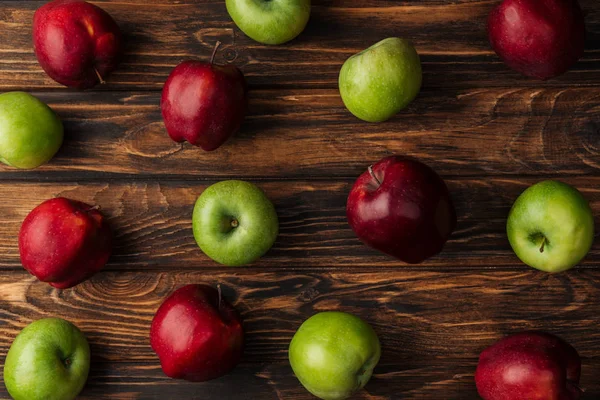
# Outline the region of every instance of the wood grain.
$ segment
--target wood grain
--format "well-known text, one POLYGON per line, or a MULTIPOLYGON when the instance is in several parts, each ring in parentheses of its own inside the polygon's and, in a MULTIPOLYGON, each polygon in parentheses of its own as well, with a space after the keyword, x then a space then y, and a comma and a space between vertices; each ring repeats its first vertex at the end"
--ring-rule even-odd
MULTIPOLYGON (((136 183, 26 183, 14 182, 0 186, 0 251, 3 255, 0 259, 0 269, 20 269, 17 237, 21 222, 30 210, 46 199, 56 196, 61 196, 99 205, 108 217, 116 237, 113 257, 107 269, 168 269, 220 268, 198 249, 191 232, 191 216, 195 200, 210 182, 174 181, 136 183)), ((275 204, 280 220, 280 234, 273 248, 254 265, 264 267, 285 267, 304 268, 313 266, 369 268, 374 267, 407 267, 403 263, 364 246, 355 236, 347 224, 344 205, 353 182, 262 181, 258 183, 275 204)), ((442 254, 412 268, 434 267, 477 268, 484 266, 522 266, 510 248, 505 233, 506 218, 513 202, 524 189, 537 180, 474 179, 448 180, 459 218, 458 227, 442 254)), ((572 178, 565 181, 579 188, 590 202, 595 215, 600 214, 600 178, 572 178)), ((597 244, 592 250, 585 266, 595 269, 599 248, 597 244)))
MULTIPOLYGON (((159 90, 173 67, 185 58, 208 59, 215 42, 222 41, 223 47, 217 62, 233 62, 243 70, 251 86, 323 87, 336 88, 339 68, 349 56, 388 36, 401 36, 412 40, 421 55, 424 68, 424 86, 429 88, 511 86, 529 86, 532 81, 506 68, 489 47, 486 32, 486 17, 497 0, 444 1, 434 0, 402 2, 387 1, 314 1, 310 23, 300 37, 285 46, 264 46, 252 41, 237 29, 228 15, 223 1, 174 1, 115 0, 97 2, 116 18, 126 37, 126 54, 120 67, 103 90, 159 90)), ((0 89, 11 90, 61 88, 43 73, 32 51, 31 36, 31 23, 34 11, 45 2, 39 1, 2 1, 0 12, 0 89)), ((596 72, 600 66, 600 13, 595 0, 580 0, 587 15, 588 41, 586 56, 565 77, 537 83, 540 87, 561 84, 597 85, 596 72)))
MULTIPOLYGON (((228 383, 258 396, 252 398, 308 398, 297 385, 286 362, 289 341, 303 320, 317 312, 335 309, 357 314, 372 324, 381 339, 383 351, 381 366, 367 392, 376 398, 405 398, 450 399, 475 398, 472 377, 479 352, 505 334, 532 329, 546 330, 562 336, 577 348, 584 360, 584 377, 582 383, 591 397, 600 394, 599 372, 600 334, 595 316, 600 312, 600 271, 580 270, 554 276, 528 269, 522 271, 470 272, 455 273, 408 271, 346 272, 342 271, 272 272, 262 269, 241 269, 233 273, 229 271, 201 272, 104 272, 73 289, 60 292, 20 272, 0 275, 0 357, 4 356, 13 337, 31 320, 56 315, 75 322, 86 334, 92 346, 94 371, 90 380, 90 394, 136 391, 143 398, 158 398, 159 393, 169 393, 171 399, 192 391, 199 397, 216 389, 221 397, 234 389, 223 389, 228 383), (221 284, 225 296, 240 310, 245 322, 247 344, 243 366, 233 375, 206 385, 176 384, 162 376, 155 356, 149 346, 148 331, 153 314, 165 297, 176 288, 189 283, 221 284)), ((237 394, 227 398, 244 398, 237 394)))
POLYGON ((159 109, 160 95, 156 93, 43 93, 37 94, 55 109, 65 122, 66 138, 63 147, 49 164, 33 171, 20 171, 4 166, 0 168, 0 179, 68 179, 105 180, 116 175, 139 179, 162 176, 202 179, 236 177, 266 177, 282 179, 311 178, 334 180, 339 177, 355 179, 369 165, 387 155, 398 154, 416 157, 431 165, 443 176, 481 176, 581 174, 597 174, 600 166, 600 90, 593 88, 565 88, 557 89, 526 88, 426 91, 406 110, 387 123, 371 124, 359 121, 346 110, 336 90, 260 90, 251 92, 249 115, 239 133, 218 150, 208 153, 188 144, 178 144, 171 141, 166 133, 159 109))

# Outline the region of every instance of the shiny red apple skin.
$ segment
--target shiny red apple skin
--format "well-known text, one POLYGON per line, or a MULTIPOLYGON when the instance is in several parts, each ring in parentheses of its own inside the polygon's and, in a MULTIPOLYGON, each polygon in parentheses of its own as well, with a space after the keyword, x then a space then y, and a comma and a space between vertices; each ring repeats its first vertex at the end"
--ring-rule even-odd
POLYGON ((191 284, 180 288, 171 294, 158 309, 151 324, 150 341, 153 349, 158 356, 164 373, 172 378, 198 382, 211 380, 226 374, 238 364, 243 354, 244 336, 241 318, 233 306, 222 298, 218 290, 207 285, 191 284))
POLYGON ((481 397, 486 400, 576 400, 581 398, 582 392, 578 387, 581 371, 581 361, 576 349, 561 339, 551 334, 540 332, 523 332, 502 339, 486 349, 481 353, 475 376, 476 386, 481 397))
POLYGON ((396 156, 389 156, 372 165, 372 174, 368 171, 362 174, 355 183, 349 195, 347 203, 347 216, 349 224, 361 241, 378 250, 393 256, 407 263, 417 264, 440 252, 456 226, 456 213, 447 186, 440 176, 432 169, 418 160, 396 156))
POLYGON ((46 73, 55 81, 65 86, 82 89, 92 88, 106 79, 117 66, 122 52, 122 34, 117 24, 109 14, 100 8, 84 1, 76 0, 56 0, 48 3, 39 8, 34 15, 33 28, 33 40, 35 53, 40 64, 46 73))
POLYGON ((247 107, 247 86, 242 72, 236 67, 232 65, 219 65, 195 61, 184 61, 172 71, 163 89, 161 100, 161 108, 164 122, 169 136, 176 142, 186 141, 207 151, 215 150, 231 137, 240 127, 245 116, 247 107))
POLYGON ((583 13, 577 0, 505 0, 492 10, 488 19, 488 35, 492 47, 508 66, 524 75, 544 80, 563 74, 583 56, 585 40, 585 26, 583 13))
POLYGON ((60 289, 70 288, 86 280, 103 268, 111 255, 112 247, 112 233, 106 220, 97 207, 81 202, 60 197, 45 201, 30 212, 24 220, 19 233, 19 247, 21 262, 24 268, 40 280, 60 289))

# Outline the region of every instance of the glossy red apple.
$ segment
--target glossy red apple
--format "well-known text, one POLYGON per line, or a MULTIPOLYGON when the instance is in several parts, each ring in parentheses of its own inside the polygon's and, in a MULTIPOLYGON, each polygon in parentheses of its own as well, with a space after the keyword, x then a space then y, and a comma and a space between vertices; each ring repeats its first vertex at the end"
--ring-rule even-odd
POLYGON ((447 188, 441 177, 431 168, 417 160, 395 156, 391 156, 383 159, 371 167, 357 179, 349 195, 347 203, 347 216, 350 225, 360 240, 372 247, 408 263, 419 263, 440 252, 456 226, 456 213, 447 188))
POLYGON ((59 197, 45 201, 29 213, 22 224, 19 235, 19 246, 21 261, 24 268, 43 282, 48 282, 51 286, 61 289, 72 287, 86 280, 104 267, 110 257, 112 246, 112 235, 106 220, 96 207, 77 201, 59 197))
POLYGON ((570 345, 561 339, 551 334, 540 332, 525 332, 506 337, 486 349, 481 353, 475 376, 476 386, 481 397, 486 400, 577 400, 582 396, 582 392, 578 386, 581 370, 581 360, 576 350, 570 345))
POLYGON ((33 40, 35 53, 40 64, 46 73, 57 82, 66 86, 82 89, 90 88, 104 81, 117 66, 122 50, 122 36, 119 27, 110 15, 100 8, 84 1, 76 0, 55 0, 44 5, 37 10, 34 16, 33 27, 33 40))
POLYGON ((489 14, 488 25, 489 39, 492 47, 508 66, 524 75, 545 80, 563 74, 584 54, 585 30, 583 13, 577 0, 505 0, 495 8, 489 14))
POLYGON ((169 136, 176 142, 186 141, 207 151, 215 150, 239 129, 246 113, 247 105, 247 88, 243 74, 238 68, 232 65, 217 65, 213 63, 218 43, 209 63, 194 61, 185 61, 178 65, 171 73, 163 89, 161 100, 161 106, 163 118, 169 136))
POLYGON ((151 346, 160 359, 162 369, 166 375, 173 378, 199 382, 214 379, 227 373, 239 363, 243 352, 244 337, 241 319, 234 307, 221 297, 221 291, 206 285, 191 284, 174 291, 160 306, 152 322, 150 336, 151 346))

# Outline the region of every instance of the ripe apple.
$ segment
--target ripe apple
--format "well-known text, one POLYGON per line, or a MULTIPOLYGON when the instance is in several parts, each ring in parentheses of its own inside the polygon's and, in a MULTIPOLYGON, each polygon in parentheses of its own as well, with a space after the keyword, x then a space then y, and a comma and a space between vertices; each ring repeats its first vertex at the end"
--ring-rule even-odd
POLYGON ((372 247, 408 263, 419 263, 440 252, 456 226, 456 213, 447 188, 443 180, 434 170, 417 160, 395 156, 391 156, 383 159, 372 166, 357 179, 349 195, 347 203, 347 215, 349 224, 360 240, 372 247))
POLYGON ((505 0, 492 10, 488 19, 488 32, 491 46, 508 66, 524 75, 545 80, 563 74, 584 54, 585 28, 583 13, 577 0, 505 0))
POLYGON ((44 5, 37 10, 34 16, 33 27, 33 40, 35 53, 40 64, 46 73, 55 81, 66 86, 84 89, 90 88, 104 81, 117 66, 121 52, 121 33, 119 27, 110 15, 100 8, 84 1, 76 0, 54 0, 44 5))
POLYGON ((215 150, 239 129, 245 115, 247 107, 247 88, 243 74, 238 68, 232 65, 217 65, 213 63, 219 43, 218 42, 209 63, 194 61, 185 61, 178 65, 170 74, 162 92, 161 103, 162 114, 168 134, 176 142, 186 141, 207 151, 215 150))
POLYGON ((551 334, 540 332, 525 332, 506 337, 486 349, 481 353, 475 375, 476 386, 481 397, 486 400, 577 400, 582 396, 582 392, 578 386, 581 369, 581 360, 576 350, 570 345, 561 339, 551 334))
POLYGON ((8 352, 4 367, 4 382, 11 397, 15 400, 74 400, 86 383, 90 365, 90 349, 84 334, 75 326, 69 322, 59 318, 48 318, 38 320, 25 327, 14 340, 8 352))
POLYGON ((112 237, 110 229, 105 219, 96 207, 77 201, 60 197, 45 201, 29 213, 22 224, 19 235, 19 246, 21 261, 24 268, 43 282, 48 282, 51 286, 61 289, 72 287, 86 280, 103 268, 107 262, 111 253, 111 245, 112 237))
POLYGON ((581 262, 591 248, 594 237, 594 218, 588 202, 578 190, 562 182, 549 180, 540 182, 526 189, 518 198, 513 205, 508 217, 507 226, 508 239, 516 255, 527 265, 551 273, 561 272, 569 269, 581 262))
POLYGON ((25 92, 9 92, 0 94, 0 161, 7 165, 22 169, 33 169, 46 163, 56 154, 63 142, 63 125, 58 116, 44 103, 35 97, 25 92))
POLYGON ((372 373, 380 358, 381 352, 379 339, 370 325, 353 315, 341 312, 323 312, 315 315, 304 322, 295 334, 290 344, 289 351, 289 360, 294 373, 305 388, 314 395, 324 400, 345 400, 364 387, 371 377, 372 373))
POLYGON ((238 364, 243 352, 244 335, 241 319, 234 307, 221 297, 220 286, 218 290, 206 285, 191 284, 174 291, 160 306, 151 324, 150 341, 153 349, 159 357, 163 371, 168 377, 198 382, 214 379, 226 374, 238 364))
POLYGON ((273 45, 285 43, 297 37, 305 28, 310 16, 311 0, 226 0, 226 6, 229 14, 235 23, 247 36, 260 43, 273 45))
POLYGON ((193 213, 193 233, 198 245, 204 253, 218 263, 230 266, 238 266, 251 263, 266 253, 272 246, 278 234, 278 219, 274 206, 260 189, 251 183, 237 180, 229 180, 217 183, 205 189, 196 201, 193 213))
POLYGON ((370 122, 379 122, 387 120, 404 108, 417 96, 420 90, 422 81, 422 74, 420 58, 410 41, 394 37, 385 39, 362 51, 350 57, 342 66, 339 77, 339 89, 343 102, 350 112, 360 119, 370 122))

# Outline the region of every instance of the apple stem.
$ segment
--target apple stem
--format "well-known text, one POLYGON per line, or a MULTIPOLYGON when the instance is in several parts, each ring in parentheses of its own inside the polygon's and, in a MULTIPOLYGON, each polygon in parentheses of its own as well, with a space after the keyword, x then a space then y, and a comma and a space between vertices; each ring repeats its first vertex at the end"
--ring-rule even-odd
POLYGON ((221 304, 222 294, 221 285, 219 284, 217 285, 218 295, 218 309, 220 312, 221 304))
POLYGON ((100 210, 100 206, 98 205, 94 205, 96 206, 91 207, 86 211, 89 211, 100 210))
POLYGON ((106 83, 103 79, 99 72, 95 67, 94 70, 99 80, 100 84, 104 84, 106 83))
POLYGON ((231 223, 231 227, 234 228, 238 227, 239 223, 240 222, 236 219, 232 219, 230 225, 231 223))
POLYGON ((540 249, 539 248, 540 253, 543 253, 544 251, 544 247, 546 243, 546 238, 544 237, 541 244, 540 249))
POLYGON ((376 176, 371 165, 369 166, 368 167, 368 171, 372 178, 376 181, 379 186, 381 185, 381 182, 376 176))
POLYGON ((218 49, 221 44, 221 42, 219 41, 217 41, 214 48, 211 56, 210 63, 212 65, 218 49))

